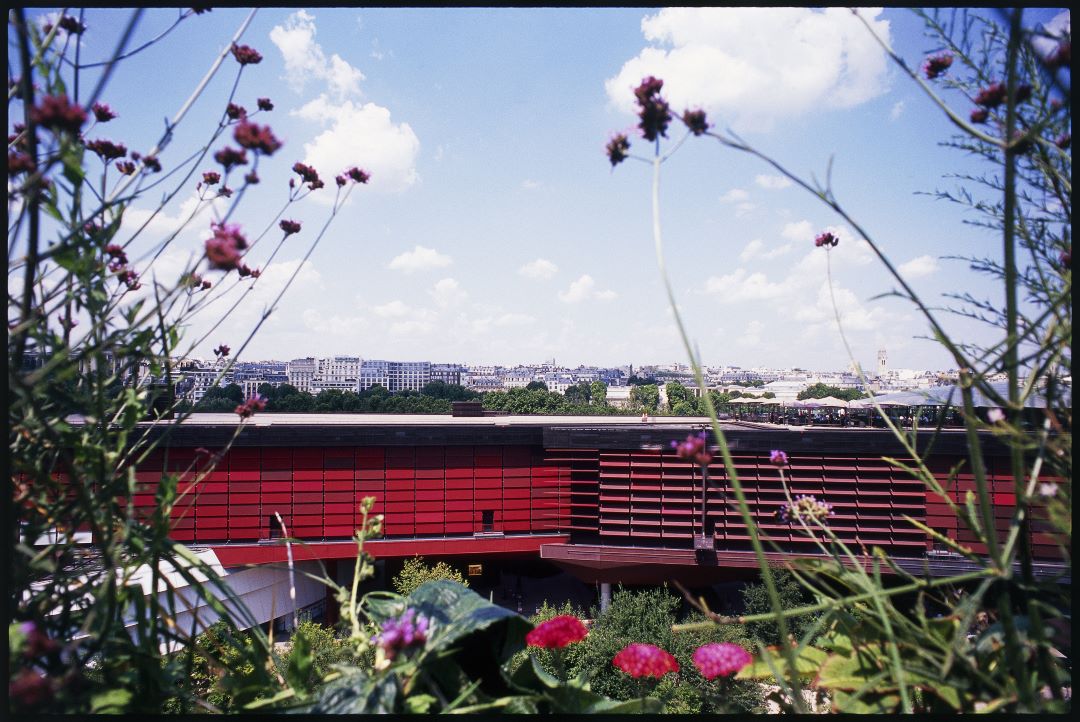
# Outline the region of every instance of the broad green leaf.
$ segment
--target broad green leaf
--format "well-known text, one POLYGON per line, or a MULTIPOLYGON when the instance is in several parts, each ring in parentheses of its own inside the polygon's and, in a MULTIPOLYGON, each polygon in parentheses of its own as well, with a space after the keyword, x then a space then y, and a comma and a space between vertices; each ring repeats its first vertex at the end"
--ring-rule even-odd
POLYGON ((473 634, 497 625, 505 626, 505 638, 495 651, 498 655, 498 661, 503 661, 519 648, 531 626, 527 620, 513 612, 490 602, 473 591, 459 584, 445 580, 422 583, 406 600, 406 606, 429 618, 434 624, 434 629, 428 644, 431 649, 444 649, 473 634))
POLYGON ((829 657, 821 667, 816 680, 816 685, 834 690, 852 690, 859 689, 867 683, 868 679, 880 673, 879 665, 873 664, 870 654, 854 654, 847 656, 836 654, 829 657))
POLYGON ((857 699, 851 693, 841 690, 835 690, 833 694, 833 707, 836 712, 855 714, 885 714, 894 713, 900 702, 899 696, 895 694, 878 694, 868 693, 857 699))
POLYGON ((90 713, 95 714, 118 714, 127 711, 132 698, 132 693, 129 689, 116 688, 94 695, 91 699, 90 713))
POLYGON ((405 698, 405 707, 407 712, 414 714, 426 714, 432 706, 437 702, 436 698, 431 695, 425 694, 416 694, 405 698))
POLYGON ((292 648, 285 673, 286 680, 292 688, 300 690, 305 689, 309 680, 314 662, 310 640, 301 628, 294 636, 292 648))
MULTIPOLYGON (((752 679, 761 680, 774 678, 773 667, 782 675, 788 675, 788 668, 787 657, 776 647, 770 647, 765 650, 768 661, 763 657, 755 660, 737 673, 736 679, 752 679)), ((796 659, 796 671, 800 677, 813 678, 829 655, 826 651, 807 645, 796 659)))

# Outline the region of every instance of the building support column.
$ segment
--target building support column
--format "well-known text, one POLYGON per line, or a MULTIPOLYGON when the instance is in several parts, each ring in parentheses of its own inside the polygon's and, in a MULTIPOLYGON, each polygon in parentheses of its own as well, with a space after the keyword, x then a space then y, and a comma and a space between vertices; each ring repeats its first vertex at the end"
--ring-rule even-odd
POLYGON ((602 582, 600 585, 600 612, 605 613, 610 606, 611 600, 611 584, 607 582, 602 582))

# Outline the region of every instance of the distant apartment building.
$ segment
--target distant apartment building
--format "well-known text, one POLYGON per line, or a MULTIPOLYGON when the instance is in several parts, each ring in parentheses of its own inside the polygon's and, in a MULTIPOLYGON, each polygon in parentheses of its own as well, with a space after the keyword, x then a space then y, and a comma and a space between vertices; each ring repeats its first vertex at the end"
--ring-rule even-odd
POLYGON ((418 362, 402 362, 379 360, 364 360, 361 365, 359 373, 359 390, 365 390, 375 385, 380 385, 392 392, 408 390, 419 391, 432 380, 432 364, 426 361, 418 362))
POLYGON ((308 393, 312 393, 312 382, 317 370, 317 360, 313 357, 307 357, 307 358, 295 359, 287 363, 286 372, 288 383, 302 392, 308 393))
POLYGON ((459 364, 431 364, 430 373, 430 381, 441 381, 448 384, 458 385, 462 385, 465 372, 465 368, 459 364))

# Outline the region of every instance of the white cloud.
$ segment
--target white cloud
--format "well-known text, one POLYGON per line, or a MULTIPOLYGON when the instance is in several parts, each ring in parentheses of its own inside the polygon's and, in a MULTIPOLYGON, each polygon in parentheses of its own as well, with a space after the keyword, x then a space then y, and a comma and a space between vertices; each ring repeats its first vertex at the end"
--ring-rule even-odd
POLYGON ((325 316, 315 309, 308 308, 303 312, 302 319, 304 324, 313 334, 335 336, 349 339, 359 332, 368 328, 369 322, 363 316, 345 316, 337 315, 325 316))
POLYGON ((536 322, 536 317, 527 314, 517 313, 505 313, 495 318, 493 322, 495 326, 503 327, 528 325, 536 322))
MULTIPOLYGON (((331 126, 304 146, 306 163, 314 167, 329 184, 334 176, 352 166, 358 166, 371 173, 370 187, 388 191, 401 191, 411 186, 419 179, 415 166, 420 148, 419 139, 407 123, 393 124, 389 110, 373 103, 355 104, 350 100, 336 104, 331 102, 325 93, 291 113, 303 119, 331 126)), ((332 199, 333 193, 315 194, 312 198, 332 199)))
POLYGON ((905 108, 905 102, 901 100, 896 102, 892 107, 890 111, 890 120, 894 121, 898 119, 902 114, 905 108))
MULTIPOLYGON (((664 80, 664 96, 676 111, 695 106, 703 107, 720 123, 743 129, 767 129, 776 121, 821 109, 848 108, 862 103, 886 91, 886 53, 847 8, 816 10, 805 8, 666 8, 642 20, 642 33, 651 44, 630 60, 605 85, 610 100, 623 111, 632 112, 634 104, 633 90, 645 76, 653 75, 664 80)), ((878 36, 890 42, 890 22, 879 18, 881 8, 860 11, 878 36)))
POLYGON ((792 249, 793 243, 784 244, 770 250, 766 250, 765 243, 760 239, 752 239, 746 246, 740 254, 740 260, 745 262, 756 258, 760 258, 764 260, 771 260, 786 254, 792 249))
POLYGON ((731 273, 720 276, 714 276, 707 279, 705 285, 705 292, 715 296, 720 303, 740 303, 749 301, 773 299, 785 295, 786 291, 784 284, 771 282, 764 273, 758 272, 748 274, 745 269, 739 268, 731 273))
POLYGON ((806 220, 795 222, 790 222, 786 224, 781 231, 781 235, 786 239, 797 242, 809 241, 813 239, 815 235, 813 225, 806 220))
POLYGON ((787 188, 793 184, 786 176, 776 175, 760 174, 755 177, 755 183, 762 188, 772 190, 777 190, 787 188))
POLYGON ((925 277, 936 273, 939 268, 936 258, 929 255, 921 255, 910 260, 900 265, 898 269, 901 275, 910 278, 914 278, 925 277))
POLYGON ((558 269, 557 265, 550 261, 542 258, 538 258, 524 265, 517 270, 519 274, 529 278, 540 279, 546 280, 551 278, 557 273, 558 269))
POLYGON ((309 80, 324 80, 339 99, 360 93, 359 83, 366 78, 362 73, 336 54, 327 59, 320 45, 315 41, 316 29, 313 16, 301 9, 287 18, 284 26, 275 26, 270 33, 270 39, 282 53, 286 71, 285 80, 294 91, 301 92, 309 80))
POLYGON ((405 317, 413 313, 413 309, 403 302, 395 299, 395 300, 382 304, 374 306, 371 309, 374 314, 382 318, 400 318, 405 317))
POLYGON ((539 188, 543 185, 541 181, 538 181, 530 179, 525 179, 522 183, 522 188, 526 190, 534 190, 539 188))
POLYGON ((417 244, 413 250, 401 254, 393 258, 388 265, 390 269, 409 273, 443 267, 452 264, 452 260, 449 256, 442 254, 435 250, 417 244))
POLYGON ((794 309, 794 319, 804 323, 835 327, 835 311, 833 305, 833 296, 835 300, 845 332, 865 332, 879 330, 892 316, 881 307, 868 308, 860 302, 853 292, 842 287, 834 286, 833 292, 830 296, 827 282, 822 282, 818 289, 814 304, 805 303, 794 309))
POLYGON ((734 203, 746 201, 749 199, 750 195, 746 190, 739 188, 732 188, 720 197, 720 201, 727 203, 734 203))
POLYGON ((440 308, 443 308, 457 304, 464 300, 469 294, 460 288, 460 284, 454 278, 444 278, 435 283, 429 294, 440 308))
POLYGON ((559 300, 565 303, 578 303, 587 300, 611 300, 617 297, 616 293, 610 289, 604 290, 597 290, 595 281, 589 274, 585 274, 571 283, 567 290, 557 293, 559 300))

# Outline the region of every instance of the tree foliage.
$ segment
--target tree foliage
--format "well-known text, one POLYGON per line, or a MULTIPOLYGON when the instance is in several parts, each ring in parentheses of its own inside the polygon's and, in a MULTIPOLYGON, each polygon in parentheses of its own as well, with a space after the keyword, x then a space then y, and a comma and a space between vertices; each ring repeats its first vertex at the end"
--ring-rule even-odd
POLYGON ((440 561, 433 565, 426 564, 423 557, 417 556, 405 561, 402 569, 392 580, 392 585, 396 593, 406 597, 425 582, 439 580, 447 580, 456 582, 466 587, 470 586, 460 571, 452 567, 444 561, 440 561))

